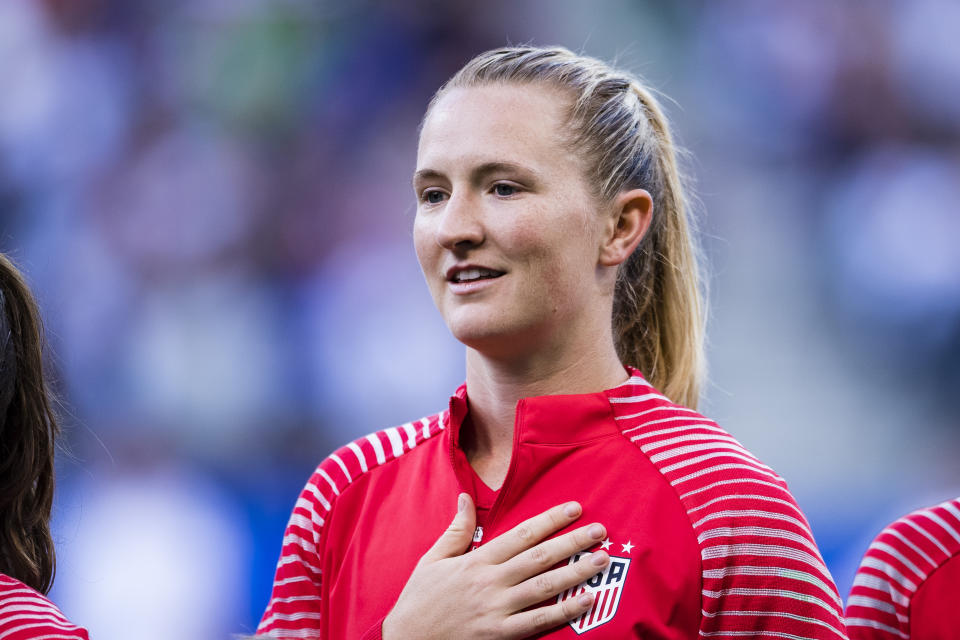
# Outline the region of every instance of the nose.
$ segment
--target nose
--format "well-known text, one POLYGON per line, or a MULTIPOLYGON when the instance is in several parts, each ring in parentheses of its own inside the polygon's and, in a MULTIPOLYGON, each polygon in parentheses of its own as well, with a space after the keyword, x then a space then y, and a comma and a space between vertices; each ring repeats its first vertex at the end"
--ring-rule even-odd
POLYGON ((479 203, 474 201, 466 194, 455 194, 451 196, 443 210, 437 230, 437 242, 441 247, 454 252, 463 251, 480 245, 484 242, 485 235, 479 203))

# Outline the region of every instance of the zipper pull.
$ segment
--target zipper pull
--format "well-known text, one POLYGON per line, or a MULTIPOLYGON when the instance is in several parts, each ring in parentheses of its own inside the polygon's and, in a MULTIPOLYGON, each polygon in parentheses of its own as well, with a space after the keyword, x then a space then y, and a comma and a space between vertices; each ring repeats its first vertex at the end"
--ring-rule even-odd
POLYGON ((473 544, 470 551, 477 549, 479 547, 483 537, 483 526, 477 526, 474 533, 473 538, 473 544))

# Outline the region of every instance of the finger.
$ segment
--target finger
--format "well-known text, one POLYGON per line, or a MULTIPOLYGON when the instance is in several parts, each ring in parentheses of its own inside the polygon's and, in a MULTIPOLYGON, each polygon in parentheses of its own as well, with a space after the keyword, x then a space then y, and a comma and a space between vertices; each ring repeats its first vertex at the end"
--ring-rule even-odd
POLYGON ((468 493, 461 493, 458 497, 458 509, 453 521, 422 558, 422 561, 432 561, 462 555, 467 549, 472 541, 474 533, 476 520, 474 504, 468 493))
POLYGON ((594 594, 588 591, 575 597, 565 599, 557 604, 519 612, 508 617, 504 625, 506 636, 510 638, 525 638, 560 626, 570 621, 578 618, 588 611, 593 604, 594 594))
POLYGON ((521 553, 503 564, 507 572, 505 577, 510 584, 517 584, 533 576, 541 574, 560 562, 569 558, 579 551, 584 550, 598 543, 606 537, 606 529, 598 522, 579 528, 552 539, 540 543, 521 553))
POLYGON ((518 611, 544 601, 568 590, 594 577, 608 566, 610 558, 606 552, 600 551, 595 553, 585 555, 572 564, 539 574, 519 584, 511 589, 508 598, 513 610, 518 611))
POLYGON ((583 511, 577 502, 569 502, 549 509, 521 523, 509 531, 496 537, 478 551, 483 553, 484 559, 493 564, 500 564, 533 546, 552 533, 566 526, 578 518, 583 511))

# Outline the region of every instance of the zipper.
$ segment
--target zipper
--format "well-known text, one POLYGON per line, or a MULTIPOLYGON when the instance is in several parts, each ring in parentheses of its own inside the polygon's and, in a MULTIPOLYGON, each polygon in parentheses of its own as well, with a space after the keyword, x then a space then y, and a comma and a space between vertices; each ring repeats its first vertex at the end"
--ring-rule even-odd
MULTIPOLYGON (((492 529, 496 521, 496 517, 505 499, 511 480, 516 474, 516 469, 518 465, 518 454, 521 434, 520 425, 525 399, 519 399, 515 412, 515 418, 512 451, 511 452, 511 459, 507 474, 495 500, 489 512, 486 524, 487 529, 492 529)), ((476 539, 476 532, 473 548, 479 547, 482 543, 476 539)), ((482 526, 478 528, 481 541, 483 536, 482 526)))

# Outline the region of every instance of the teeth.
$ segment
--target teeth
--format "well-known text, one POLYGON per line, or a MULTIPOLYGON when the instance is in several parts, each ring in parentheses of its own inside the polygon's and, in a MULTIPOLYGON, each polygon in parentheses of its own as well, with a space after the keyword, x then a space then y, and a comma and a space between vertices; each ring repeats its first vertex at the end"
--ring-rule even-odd
POLYGON ((478 269, 469 269, 459 273, 459 279, 461 282, 475 280, 481 278, 481 271, 478 269))
POLYGON ((471 281, 487 277, 495 277, 499 275, 499 273, 488 269, 467 269, 457 273, 454 277, 454 281, 463 282, 471 281))

